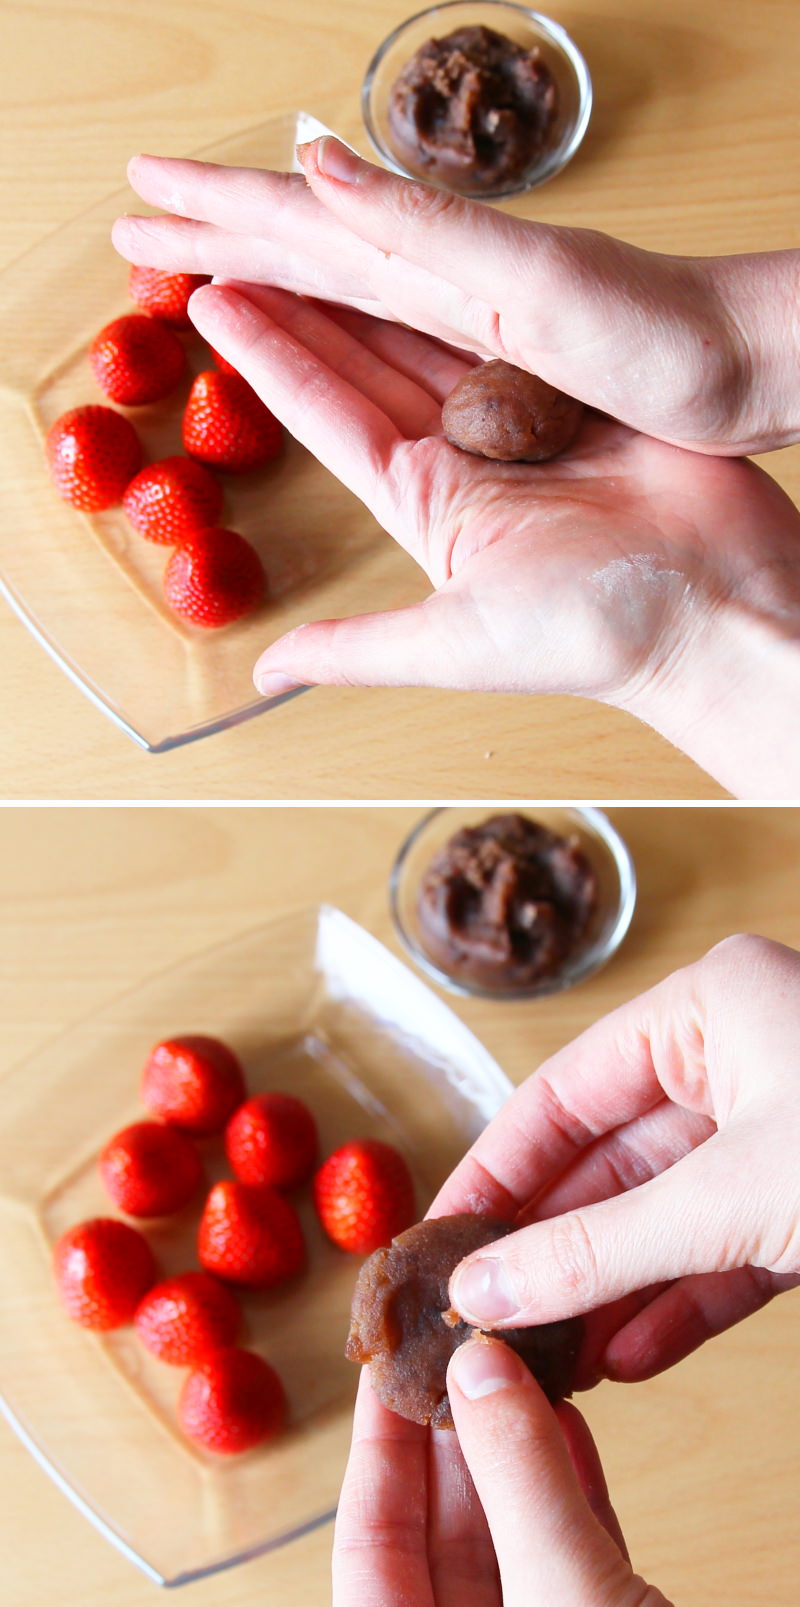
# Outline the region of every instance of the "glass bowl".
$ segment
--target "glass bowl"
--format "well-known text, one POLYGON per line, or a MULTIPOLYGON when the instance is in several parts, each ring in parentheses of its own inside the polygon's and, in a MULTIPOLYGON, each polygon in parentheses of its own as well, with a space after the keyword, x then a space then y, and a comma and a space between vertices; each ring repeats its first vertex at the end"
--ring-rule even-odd
MULTIPOLYGON (((289 1089, 308 1101, 318 1121, 323 1156, 352 1136, 382 1137, 402 1150, 413 1174, 420 1217, 460 1157, 511 1092, 511 1085, 478 1041, 406 966, 339 910, 325 906, 302 910, 191 959, 126 994, 49 1044, 4 1079, 0 1169, 0 1408, 29 1450, 90 1521, 158 1584, 180 1585, 275 1548, 332 1519, 347 1453, 357 1370, 342 1355, 359 1260, 334 1248, 317 1224, 308 1186, 294 1194, 309 1252, 309 1272, 285 1290, 243 1294, 245 1345, 265 1355, 282 1377, 290 1401, 290 1428, 272 1444, 233 1458, 216 1457, 182 1438, 174 1409, 184 1373, 149 1356, 130 1327, 99 1335, 74 1326, 60 1309, 51 1277, 51 1246, 65 1229, 88 1216, 113 1214, 98 1177, 97 1150, 114 1131, 144 1115, 138 1101, 138 1077, 148 1049, 163 1036, 195 1031, 220 1036, 241 1056, 250 1090, 289 1089)), ((141 1224, 167 1277, 193 1265, 199 1206, 171 1220, 141 1224)), ((201 1145, 209 1181, 225 1173, 221 1143, 210 1139, 201 1145)))
POLYGON ((597 881, 597 900, 587 928, 573 952, 564 959, 557 972, 520 987, 482 986, 443 967, 428 951, 418 915, 418 897, 421 881, 433 858, 458 830, 479 825, 502 810, 486 805, 436 808, 420 820, 400 847, 391 872, 389 891, 391 913, 397 934, 416 965, 438 983, 456 994, 508 1000, 542 997, 563 991, 588 978, 608 961, 621 944, 629 928, 636 903, 636 875, 631 853, 604 812, 592 807, 536 805, 519 807, 512 810, 575 842, 592 865, 597 881))
POLYGON ((418 13, 398 25, 379 46, 367 69, 361 93, 362 115, 369 139, 384 164, 395 172, 411 178, 423 178, 440 188, 456 190, 460 194, 485 200, 505 198, 537 187, 560 171, 574 155, 584 136, 592 109, 592 85, 587 63, 570 37, 558 23, 526 7, 499 0, 450 0, 418 13), (528 48, 537 46, 558 87, 558 107, 546 139, 524 176, 492 190, 471 186, 467 178, 462 186, 436 179, 423 168, 413 169, 394 146, 388 114, 391 89, 400 72, 420 47, 433 37, 443 37, 460 27, 484 25, 528 48))

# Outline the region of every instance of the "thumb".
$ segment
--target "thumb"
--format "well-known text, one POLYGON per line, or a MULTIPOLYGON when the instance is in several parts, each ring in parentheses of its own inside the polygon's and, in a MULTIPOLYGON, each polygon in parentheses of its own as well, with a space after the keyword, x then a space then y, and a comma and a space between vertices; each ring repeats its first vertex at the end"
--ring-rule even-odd
POLYGON ((768 1152, 747 1124, 735 1134, 732 1127, 710 1138, 659 1176, 623 1194, 528 1226, 465 1259, 452 1275, 450 1299, 465 1320, 477 1326, 523 1326, 551 1321, 590 1311, 647 1286, 688 1275, 729 1270, 750 1264, 769 1265, 764 1234, 786 1217, 786 1205, 775 1198, 778 1186, 773 1178, 767 1200, 753 1158, 768 1152))
POLYGON ((256 687, 264 696, 276 696, 300 685, 398 686, 475 687, 475 652, 481 665, 480 640, 474 631, 458 630, 459 601, 455 590, 440 591, 413 606, 404 609, 305 624, 294 629, 267 648, 255 665, 253 676, 256 687))
MULTIPOLYGON (((497 1340, 474 1339, 457 1349, 448 1369, 448 1393, 459 1442, 488 1522, 500 1573, 504 1607, 530 1607, 530 1603, 547 1602, 549 1607, 624 1607, 666 1607, 664 1596, 647 1589, 633 1573, 614 1536, 619 1533, 595 1452, 591 1472, 594 1511, 581 1486, 556 1414, 518 1355, 497 1340)), ((572 1422, 569 1443, 574 1441, 575 1426, 572 1422)), ((589 1437, 584 1424, 584 1444, 589 1437)))

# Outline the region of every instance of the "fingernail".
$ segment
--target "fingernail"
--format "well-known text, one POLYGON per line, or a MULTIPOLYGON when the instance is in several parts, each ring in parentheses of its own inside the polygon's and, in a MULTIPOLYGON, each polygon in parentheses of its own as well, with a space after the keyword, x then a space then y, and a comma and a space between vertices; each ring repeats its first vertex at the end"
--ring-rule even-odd
POLYGON ((257 690, 266 697, 275 697, 286 693, 297 688, 302 683, 278 671, 262 671, 254 677, 257 690))
POLYGON ((356 154, 335 138, 327 136, 318 141, 316 151, 316 160, 318 168, 325 175, 341 182, 354 183, 360 177, 364 165, 356 154))
POLYGON ((497 1258, 486 1256, 469 1262, 455 1273, 450 1286, 450 1296, 453 1304, 466 1320, 479 1324, 501 1320, 512 1316, 520 1310, 520 1301, 514 1290, 504 1262, 497 1258))
POLYGON ((458 1388, 469 1400, 476 1400, 516 1384, 520 1381, 520 1363, 514 1352, 502 1341, 473 1340, 465 1343, 453 1355, 448 1374, 448 1383, 454 1380, 458 1388))

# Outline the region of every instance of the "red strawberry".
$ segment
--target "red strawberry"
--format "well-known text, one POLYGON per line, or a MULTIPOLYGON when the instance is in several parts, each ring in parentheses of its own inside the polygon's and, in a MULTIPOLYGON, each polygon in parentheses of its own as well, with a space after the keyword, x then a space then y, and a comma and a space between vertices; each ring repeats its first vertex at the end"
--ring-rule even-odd
POLYGON ((132 266, 129 273, 128 288, 130 298, 141 311, 176 328, 187 329, 192 328, 187 309, 189 299, 193 292, 202 285, 209 282, 208 276, 185 273, 171 274, 161 270, 140 266, 132 266))
POLYGON ((155 543, 175 545, 194 532, 214 525, 221 511, 223 499, 222 489, 212 474, 199 463, 185 456, 175 455, 158 461, 142 469, 128 485, 123 498, 124 511, 140 535, 155 543))
POLYGON ((318 1156, 318 1136, 314 1118, 306 1106, 294 1096, 278 1091, 254 1096, 239 1107, 226 1127, 225 1143, 228 1160, 238 1179, 247 1184, 267 1184, 277 1188, 291 1188, 304 1181, 312 1171, 318 1156))
POLYGON ((183 419, 183 441, 186 451, 209 467, 235 472, 245 472, 261 466, 275 458, 281 449, 283 433, 281 425, 239 373, 208 370, 199 374, 192 385, 183 419))
POLYGON ((217 366, 222 372, 233 373, 238 373, 238 371, 232 363, 213 348, 210 348, 211 354, 217 366))
POLYGON ((129 420, 112 409, 99 405, 87 405, 70 410, 57 419, 48 433, 46 447, 49 470, 59 495, 78 509, 92 511, 108 508, 119 501, 125 488, 141 464, 142 450, 138 435, 129 420))
POLYGON ((199 1259, 205 1269, 229 1281, 249 1287, 266 1288, 292 1278, 306 1266, 306 1250, 299 1219, 292 1205, 273 1188, 248 1186, 230 1179, 215 1184, 209 1192, 200 1225, 198 1243, 199 1259))
POLYGON ((280 1378, 271 1366, 255 1353, 234 1347, 216 1354, 187 1376, 178 1402, 178 1418, 184 1433, 193 1441, 218 1454, 233 1454, 247 1450, 277 1435, 285 1425, 288 1413, 286 1397, 280 1378))
POLYGON ((197 1190, 203 1180, 203 1169, 200 1157, 191 1139, 174 1128, 155 1122, 134 1123, 119 1132, 104 1146, 99 1159, 101 1178, 114 1203, 128 1214, 140 1217, 164 1216, 180 1210, 197 1190))
POLYGON ((84 1327, 99 1331, 112 1329, 130 1321, 140 1301, 157 1276, 156 1262, 149 1244, 135 1228, 112 1218, 95 1218, 82 1223, 65 1233, 55 1245, 53 1256, 54 1273, 60 1299, 69 1316, 84 1327))
POLYGON ((216 527, 211 527, 188 536, 169 558, 164 573, 163 584, 166 601, 176 614, 191 623, 203 628, 220 628, 255 610, 264 599, 265 578, 260 559, 254 548, 237 532, 216 527))
POLYGON ((188 1035, 159 1042, 150 1052, 142 1074, 141 1099, 150 1114, 171 1125, 197 1135, 206 1135, 221 1130, 235 1109, 246 1097, 245 1075, 235 1054, 222 1041, 203 1035, 188 1035))
POLYGON ((109 398, 123 405, 141 405, 162 399, 176 387, 182 377, 186 363, 184 349, 179 339, 165 324, 141 314, 123 315, 105 326, 92 341, 89 350, 90 363, 97 383, 109 398))
POLYGON ((395 1236, 413 1224, 415 1217, 414 1188, 405 1160, 393 1147, 376 1140, 357 1140, 344 1144, 328 1158, 317 1173, 314 1182, 314 1200, 322 1226, 338 1247, 363 1256, 390 1243, 395 1236))
POLYGON ((241 1309, 232 1291, 205 1272, 191 1271, 156 1284, 144 1297, 135 1313, 135 1326, 140 1340, 149 1351, 163 1361, 175 1365, 194 1365, 219 1350, 235 1344, 242 1325, 241 1309))

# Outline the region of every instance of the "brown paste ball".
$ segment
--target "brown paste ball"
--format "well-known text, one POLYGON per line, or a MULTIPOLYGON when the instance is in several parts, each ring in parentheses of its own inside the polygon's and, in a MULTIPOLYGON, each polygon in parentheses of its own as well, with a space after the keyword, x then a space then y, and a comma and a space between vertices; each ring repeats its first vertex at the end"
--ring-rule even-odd
MULTIPOLYGON (((346 1354, 353 1362, 369 1363, 372 1386, 383 1404, 409 1420, 442 1428, 454 1427, 446 1385, 446 1368, 455 1349, 478 1332, 452 1310, 447 1289, 454 1267, 468 1254, 515 1230, 512 1224, 478 1214, 460 1214, 421 1222, 393 1239, 391 1247, 378 1250, 362 1266, 355 1290, 346 1354)), ((531 1328, 505 1329, 494 1336, 508 1343, 524 1361, 552 1402, 570 1393, 584 1326, 578 1317, 531 1328)))
POLYGON ((540 462, 552 458, 570 445, 578 431, 583 415, 583 404, 537 377, 502 360, 490 360, 473 369, 459 381, 444 403, 441 422, 447 439, 463 450, 495 460, 540 462))

